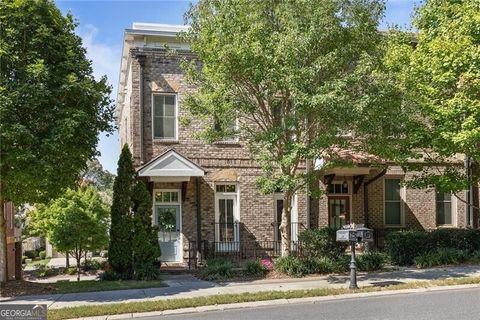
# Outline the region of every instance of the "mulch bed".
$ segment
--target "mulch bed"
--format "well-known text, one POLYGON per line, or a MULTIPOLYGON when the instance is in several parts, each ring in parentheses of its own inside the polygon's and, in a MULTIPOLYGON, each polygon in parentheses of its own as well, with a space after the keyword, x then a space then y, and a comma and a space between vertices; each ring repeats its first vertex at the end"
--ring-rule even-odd
POLYGON ((22 280, 17 280, 13 281, 8 281, 0 290, 0 296, 5 297, 12 297, 24 295, 34 295, 49 294, 54 292, 55 288, 54 284, 50 283, 45 283, 33 282, 22 280))

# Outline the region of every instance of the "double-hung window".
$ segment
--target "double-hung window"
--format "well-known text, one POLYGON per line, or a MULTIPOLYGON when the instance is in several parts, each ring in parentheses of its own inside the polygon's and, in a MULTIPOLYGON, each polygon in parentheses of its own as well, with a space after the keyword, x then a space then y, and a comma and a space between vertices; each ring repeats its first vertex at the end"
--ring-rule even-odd
POLYGON ((453 207, 452 202, 452 196, 450 193, 446 193, 436 192, 436 214, 437 226, 444 226, 453 225, 453 215, 452 211, 453 207))
POLYGON ((156 139, 177 140, 177 114, 176 97, 175 95, 155 94, 153 97, 153 138, 156 139))
POLYGON ((385 179, 384 190, 384 196, 385 226, 403 226, 403 213, 401 192, 401 188, 400 179, 385 179))

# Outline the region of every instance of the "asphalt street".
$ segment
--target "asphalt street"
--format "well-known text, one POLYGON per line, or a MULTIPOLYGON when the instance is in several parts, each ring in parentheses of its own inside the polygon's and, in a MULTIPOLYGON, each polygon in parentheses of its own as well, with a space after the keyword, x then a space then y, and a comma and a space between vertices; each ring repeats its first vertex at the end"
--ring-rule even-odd
POLYGON ((265 307, 237 309, 221 311, 206 312, 143 318, 142 320, 162 319, 167 320, 201 320, 205 319, 212 320, 244 320, 248 319, 261 320, 271 319, 300 320, 314 319, 323 320, 339 320, 344 319, 367 320, 464 320, 475 320, 480 319, 480 288, 470 288, 468 289, 455 289, 427 292, 343 299, 338 299, 313 303, 306 303, 279 305, 265 307))

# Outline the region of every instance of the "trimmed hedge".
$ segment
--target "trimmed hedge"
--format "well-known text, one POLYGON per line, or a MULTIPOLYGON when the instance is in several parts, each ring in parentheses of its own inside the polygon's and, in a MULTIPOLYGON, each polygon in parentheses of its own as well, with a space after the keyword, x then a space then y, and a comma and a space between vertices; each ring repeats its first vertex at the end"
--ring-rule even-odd
POLYGON ((325 227, 327 228, 312 229, 308 229, 303 231, 299 234, 299 239, 302 244, 302 249, 305 256, 312 257, 328 257, 334 259, 344 254, 348 244, 343 242, 336 242, 336 233, 337 229, 331 228, 325 227))
POLYGON ((361 271, 367 271, 367 272, 380 270, 383 269, 384 265, 386 261, 386 257, 385 254, 374 251, 370 251, 361 255, 358 255, 356 261, 358 270, 361 271))
POLYGON ((279 272, 284 273, 296 277, 301 277, 307 274, 323 274, 337 272, 345 272, 349 270, 349 262, 350 258, 347 256, 340 256, 336 259, 332 259, 328 257, 310 257, 306 258, 287 256, 289 257, 281 257, 276 259, 275 262, 274 269, 279 272))
POLYGON ((447 265, 463 263, 470 259, 470 255, 465 251, 456 249, 448 248, 440 248, 435 251, 425 253, 414 258, 415 265, 419 268, 426 268, 443 265, 447 265))
POLYGON ((385 248, 393 264, 400 265, 412 265, 416 256, 424 256, 431 252, 435 252, 439 249, 452 249, 462 251, 469 255, 476 251, 480 251, 480 230, 468 229, 439 229, 428 232, 415 230, 394 232, 387 235, 385 242, 385 248))

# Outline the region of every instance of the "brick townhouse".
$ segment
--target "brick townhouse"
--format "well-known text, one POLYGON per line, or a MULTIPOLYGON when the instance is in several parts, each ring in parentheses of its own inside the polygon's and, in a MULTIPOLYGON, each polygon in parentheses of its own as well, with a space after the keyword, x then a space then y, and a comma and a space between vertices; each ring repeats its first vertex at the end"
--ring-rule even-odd
MULTIPOLYGON (((153 223, 160 227, 159 240, 162 251, 162 261, 183 263, 191 260, 197 249, 222 254, 237 253, 243 258, 253 255, 277 255, 280 250, 278 227, 283 204, 283 194, 263 194, 255 187, 255 180, 261 173, 261 169, 249 152, 246 141, 241 136, 210 144, 193 138, 193 133, 201 129, 205 124, 195 120, 186 128, 178 121, 188 112, 181 106, 185 95, 195 89, 187 84, 179 64, 180 59, 194 57, 186 44, 180 42, 175 35, 186 27, 158 24, 134 23, 132 29, 125 29, 117 103, 117 117, 121 145, 128 144, 132 152, 139 177, 148 180, 154 202, 153 223), (166 47, 177 50, 173 56, 167 52, 166 47)), ((314 199, 299 191, 294 197, 291 224, 293 250, 300 230, 328 225, 336 227, 348 222, 365 223, 378 230, 412 227, 430 229, 442 226, 467 226, 466 206, 450 195, 437 194, 434 190, 405 189, 399 182, 409 176, 393 165, 386 172, 368 165, 368 160, 346 153, 357 165, 352 168, 338 168, 327 171, 319 183, 328 191, 321 199, 314 199)))

